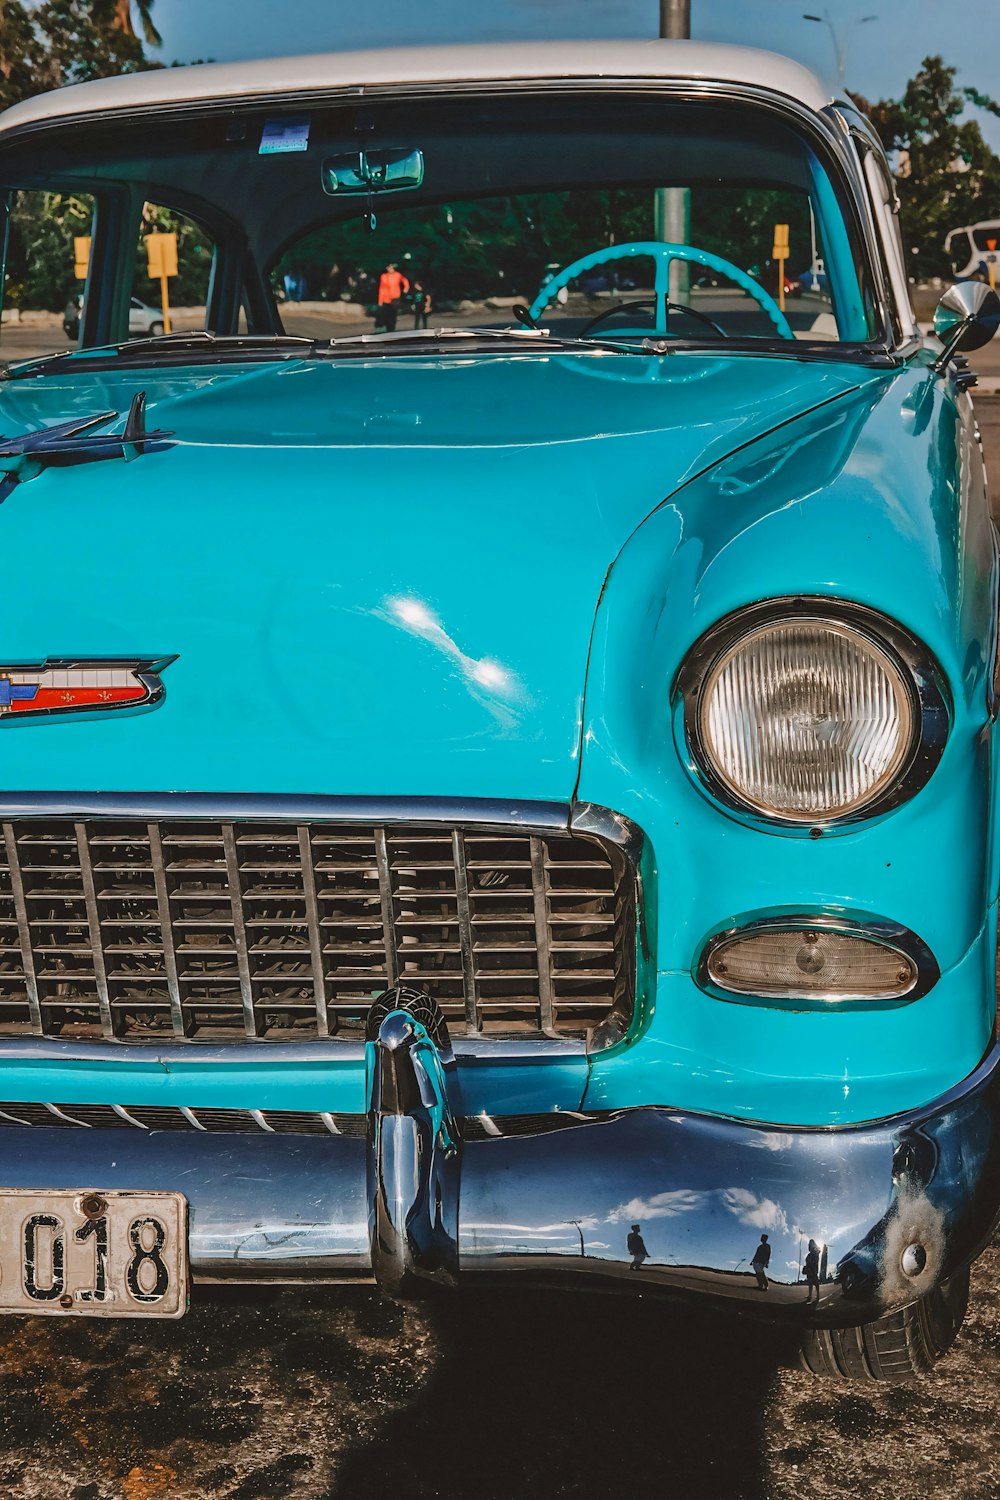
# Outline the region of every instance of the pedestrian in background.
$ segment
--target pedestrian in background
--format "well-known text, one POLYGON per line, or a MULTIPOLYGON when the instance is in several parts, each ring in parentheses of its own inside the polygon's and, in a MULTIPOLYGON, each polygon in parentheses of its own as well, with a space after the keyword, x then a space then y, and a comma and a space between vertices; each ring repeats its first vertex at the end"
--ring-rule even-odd
POLYGON ((413 281, 410 300, 413 308, 413 329, 428 328, 428 316, 432 308, 431 295, 418 279, 413 281))
POLYGON ((376 330, 395 331, 400 302, 404 294, 408 293, 410 286, 409 281, 398 269, 395 263, 388 263, 379 279, 375 322, 376 330))

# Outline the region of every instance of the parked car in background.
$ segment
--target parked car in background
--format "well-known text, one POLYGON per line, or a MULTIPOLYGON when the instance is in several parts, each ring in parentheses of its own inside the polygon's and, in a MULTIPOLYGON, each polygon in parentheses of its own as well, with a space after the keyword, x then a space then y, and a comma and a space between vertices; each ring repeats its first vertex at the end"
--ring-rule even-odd
POLYGON ((143 72, 35 97, 0 116, 0 179, 7 190, 94 198, 93 264, 76 350, 8 366, 0 377, 0 534, 7 555, 46 563, 7 570, 0 630, 0 1310, 55 1315, 182 1316, 193 1282, 376 1282, 391 1297, 494 1283, 684 1296, 775 1319, 798 1336, 806 1368, 837 1380, 907 1379, 931 1367, 962 1324, 971 1263, 992 1234, 1000 1205, 1000 1052, 996 1043, 998 566, 963 350, 993 334, 1000 304, 985 285, 952 287, 926 340, 910 307, 888 164, 868 121, 798 65, 767 53, 698 43, 561 43, 365 53, 143 72), (346 264, 359 238, 387 265, 416 224, 436 230, 452 287, 482 284, 492 245, 529 220, 537 243, 577 238, 506 327, 466 325, 317 339, 286 335, 272 285, 278 264, 346 264), (204 329, 138 343, 131 276, 148 203, 192 216, 215 254, 204 329), (791 256, 823 246, 823 285, 787 305, 742 266, 767 258, 774 221, 789 229, 791 256), (677 192, 712 245, 647 238, 660 192, 677 192), (584 318, 564 293, 599 280, 609 301, 584 318))
POLYGON ((996 256, 1000 242, 1000 220, 987 220, 949 230, 944 242, 944 250, 951 264, 956 280, 974 279, 987 280, 989 272, 989 256, 996 256))
MULTIPOLYGON (((128 328, 130 337, 155 337, 164 333, 163 311, 150 306, 133 296, 129 301, 128 328)), ((81 316, 83 304, 81 296, 68 303, 63 320, 63 327, 67 337, 75 342, 79 337, 81 316)))

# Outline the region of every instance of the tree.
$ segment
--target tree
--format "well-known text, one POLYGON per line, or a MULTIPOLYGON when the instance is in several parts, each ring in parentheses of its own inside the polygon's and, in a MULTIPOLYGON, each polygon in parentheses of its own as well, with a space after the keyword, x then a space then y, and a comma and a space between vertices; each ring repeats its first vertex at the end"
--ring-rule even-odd
POLYGON ((962 118, 969 101, 980 105, 985 98, 974 90, 955 88, 956 69, 946 66, 940 57, 927 57, 899 101, 859 102, 870 116, 888 152, 895 154, 901 228, 912 271, 919 279, 952 274, 943 246, 947 230, 1000 213, 1000 160, 987 145, 977 122, 962 118))
MULTIPOLYGON (((105 11, 110 7, 111 12, 110 25, 127 37, 137 38, 137 34, 134 28, 132 18, 132 0, 99 0, 99 4, 105 11)), ((160 46, 162 39, 152 20, 151 14, 154 0, 135 0, 135 6, 139 19, 144 40, 151 46, 160 46)))
MULTIPOLYGON (((130 9, 115 0, 44 0, 32 6, 23 0, 0 0, 0 104, 4 107, 51 88, 152 67, 132 26, 130 9)), ((15 193, 12 204, 5 272, 4 301, 7 306, 61 310, 79 290, 73 263, 73 237, 89 233, 92 205, 84 196, 37 191, 15 193)), ((154 0, 145 0, 137 7, 147 38, 152 24, 148 16, 154 0)))

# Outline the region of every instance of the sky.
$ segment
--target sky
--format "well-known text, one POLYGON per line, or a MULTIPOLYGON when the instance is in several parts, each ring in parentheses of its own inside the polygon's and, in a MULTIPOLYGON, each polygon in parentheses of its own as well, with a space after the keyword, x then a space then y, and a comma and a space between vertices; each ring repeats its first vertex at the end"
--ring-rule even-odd
MULTIPOLYGON (((165 44, 157 55, 164 61, 225 60, 376 46, 485 40, 640 37, 656 34, 659 0, 500 0, 492 5, 460 0, 375 0, 370 5, 328 0, 155 0, 154 15, 165 44)), ((802 20, 803 10, 830 16, 847 50, 846 85, 870 98, 899 96, 924 56, 938 54, 959 70, 959 83, 1000 95, 1000 7, 995 0, 964 0, 950 6, 939 0, 831 0, 829 6, 800 0, 692 0, 692 35, 703 40, 738 42, 784 52, 811 67, 833 85, 836 80, 835 48, 827 26, 802 20)), ((979 115, 987 140, 1000 152, 1000 119, 979 115)))

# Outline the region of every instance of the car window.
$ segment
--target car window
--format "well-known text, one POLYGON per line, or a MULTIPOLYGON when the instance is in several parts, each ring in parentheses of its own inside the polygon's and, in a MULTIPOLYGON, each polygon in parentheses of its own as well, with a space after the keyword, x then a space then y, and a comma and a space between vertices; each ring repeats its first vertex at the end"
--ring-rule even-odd
POLYGON ((188 215, 148 200, 143 206, 134 261, 133 297, 130 306, 130 336, 154 336, 162 333, 205 328, 208 291, 215 245, 209 233, 188 215))
POLYGON ((9 194, 9 227, 3 291, 3 319, 0 325, 0 351, 6 360, 67 349, 79 337, 80 313, 89 261, 95 200, 89 193, 28 190, 9 194))

